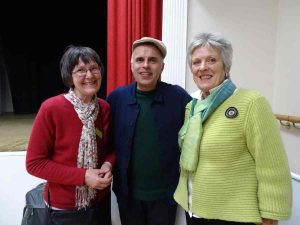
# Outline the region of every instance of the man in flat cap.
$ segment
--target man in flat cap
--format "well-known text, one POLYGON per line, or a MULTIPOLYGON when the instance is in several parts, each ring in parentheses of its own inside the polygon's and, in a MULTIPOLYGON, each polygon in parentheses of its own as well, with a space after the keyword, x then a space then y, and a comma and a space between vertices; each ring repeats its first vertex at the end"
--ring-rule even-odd
POLYGON ((133 42, 132 46, 131 67, 135 82, 127 86, 116 89, 108 96, 107 101, 111 104, 113 139, 113 144, 117 159, 117 164, 114 171, 113 188, 117 198, 122 225, 174 225, 177 206, 173 199, 173 194, 178 183, 179 171, 179 163, 178 132, 183 124, 186 104, 192 99, 181 86, 168 84, 159 80, 164 67, 164 59, 167 53, 165 45, 159 40, 149 37, 144 37, 133 42))

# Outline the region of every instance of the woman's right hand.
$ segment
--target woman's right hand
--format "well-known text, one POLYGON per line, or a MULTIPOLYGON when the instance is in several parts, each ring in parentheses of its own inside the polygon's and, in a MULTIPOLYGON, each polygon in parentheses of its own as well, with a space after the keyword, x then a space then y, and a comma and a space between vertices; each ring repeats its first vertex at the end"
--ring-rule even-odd
POLYGON ((101 190, 106 188, 111 184, 112 180, 112 176, 103 176, 103 173, 101 169, 87 169, 85 175, 85 184, 90 187, 96 189, 101 190))

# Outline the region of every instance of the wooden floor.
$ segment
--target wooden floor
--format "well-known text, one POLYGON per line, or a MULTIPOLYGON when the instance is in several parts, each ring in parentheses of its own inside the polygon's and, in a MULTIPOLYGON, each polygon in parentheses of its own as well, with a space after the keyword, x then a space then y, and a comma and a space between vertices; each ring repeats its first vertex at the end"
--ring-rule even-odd
POLYGON ((9 151, 25 151, 27 148, 29 138, 31 130, 35 116, 35 114, 28 114, 18 115, 11 113, 5 113, 0 115, 0 152, 9 151))

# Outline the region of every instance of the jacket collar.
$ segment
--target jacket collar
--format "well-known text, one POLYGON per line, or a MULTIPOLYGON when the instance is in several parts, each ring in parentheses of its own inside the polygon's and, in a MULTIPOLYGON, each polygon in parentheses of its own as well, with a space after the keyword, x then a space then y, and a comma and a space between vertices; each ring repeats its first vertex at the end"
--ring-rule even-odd
MULTIPOLYGON (((162 88, 163 90, 162 83, 164 82, 158 81, 156 87, 156 93, 154 99, 155 102, 162 103, 164 102, 163 92, 162 88)), ((130 91, 130 95, 128 100, 128 104, 137 104, 136 95, 137 82, 134 82, 129 85, 130 91)))

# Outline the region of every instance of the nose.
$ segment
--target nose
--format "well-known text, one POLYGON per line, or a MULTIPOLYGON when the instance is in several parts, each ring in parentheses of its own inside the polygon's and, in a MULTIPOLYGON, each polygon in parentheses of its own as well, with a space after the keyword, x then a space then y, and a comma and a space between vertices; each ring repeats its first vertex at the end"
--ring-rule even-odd
POLYGON ((92 77, 93 75, 90 69, 87 69, 86 76, 87 77, 92 77))
POLYGON ((207 68, 207 64, 204 60, 203 63, 202 61, 199 67, 200 70, 206 70, 207 68))
POLYGON ((148 67, 149 65, 149 64, 148 60, 144 60, 143 65, 143 67, 148 67))

